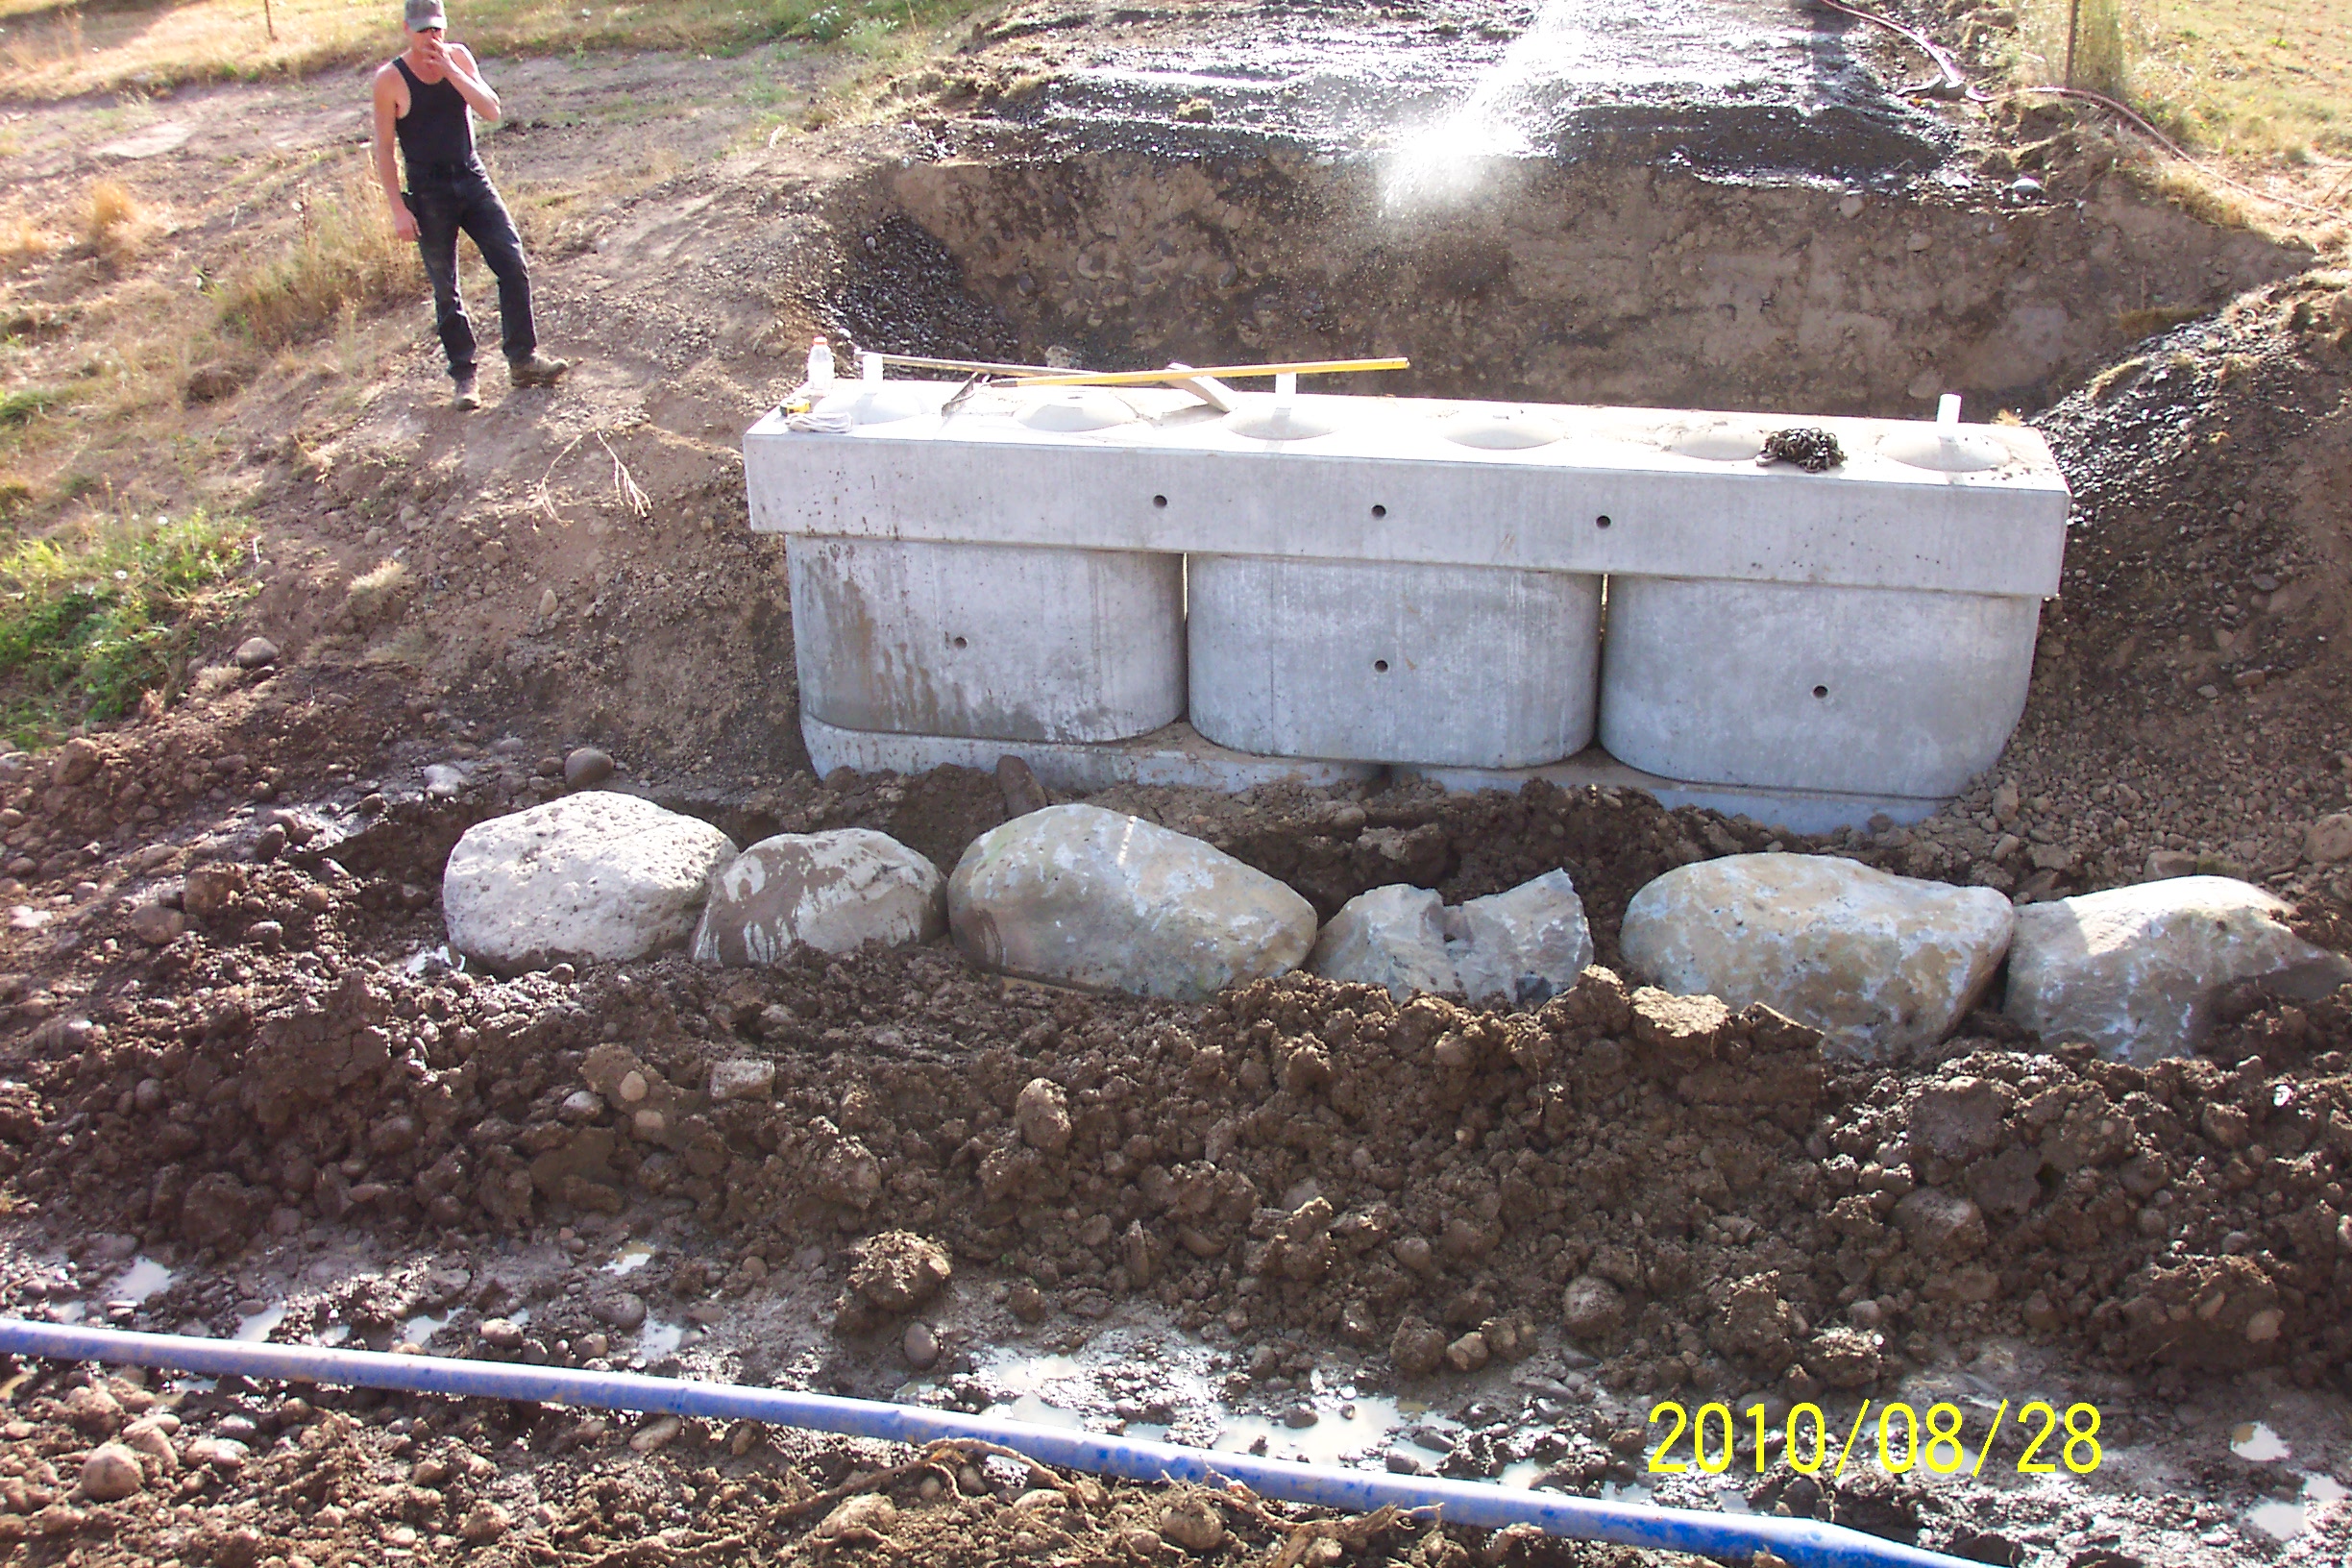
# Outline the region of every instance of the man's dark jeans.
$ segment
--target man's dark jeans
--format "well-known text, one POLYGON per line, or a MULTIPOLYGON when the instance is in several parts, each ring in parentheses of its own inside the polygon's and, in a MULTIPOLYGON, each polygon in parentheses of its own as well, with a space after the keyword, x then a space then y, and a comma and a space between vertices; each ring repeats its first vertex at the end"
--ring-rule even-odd
POLYGON ((459 287, 456 241, 460 232, 472 237, 498 282, 504 355, 511 360, 528 359, 537 348, 528 274, 518 233, 509 213, 478 160, 465 165, 411 169, 405 199, 418 224, 418 246, 434 295, 437 330, 454 380, 474 373, 477 342, 459 287))

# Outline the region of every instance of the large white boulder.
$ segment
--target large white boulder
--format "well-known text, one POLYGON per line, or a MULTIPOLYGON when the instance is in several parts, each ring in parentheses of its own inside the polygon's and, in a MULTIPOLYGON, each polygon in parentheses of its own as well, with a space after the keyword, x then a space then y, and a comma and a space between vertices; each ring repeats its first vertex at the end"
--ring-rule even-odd
POLYGON ((591 790, 477 824, 460 839, 448 859, 442 882, 445 921, 451 945, 469 959, 506 974, 567 960, 621 962, 686 942, 693 933, 714 873, 736 856, 736 845, 720 829, 631 796, 591 790))
POLYGON ((838 955, 870 943, 894 947, 930 940, 945 929, 944 882, 929 859, 877 831, 853 827, 810 835, 777 835, 752 845, 717 875, 695 935, 693 952, 698 962, 734 967, 773 966, 798 944, 838 955))
POLYGON ((972 960, 992 969, 1049 982, 1185 1000, 1200 999, 1235 983, 1288 972, 1308 956, 1317 930, 1312 907, 1293 890, 1205 843, 1132 816, 1071 803, 1031 813, 985 833, 967 849, 948 882, 949 919, 957 945, 972 960))
POLYGON ((1473 1003, 1492 1006, 1533 1005, 1572 987, 1593 957, 1593 946, 1583 907, 1566 871, 1556 870, 1507 892, 1470 900, 1444 912, 1445 941, 1462 990, 1473 1003))
POLYGON ((1460 989, 1455 962, 1447 947, 1444 908, 1438 894, 1403 883, 1373 889, 1348 901, 1321 929, 1307 966, 1311 972, 1337 981, 1381 985, 1401 1000, 1417 991, 1444 994, 1460 989))
POLYGON ((2052 1041, 2087 1041, 2111 1058, 2142 1063, 2192 1053, 2211 1032, 2216 992, 2240 981, 2261 980, 2285 994, 2318 996, 2352 979, 2352 961, 2304 942, 2284 925, 2288 905, 2256 886, 2232 878, 2190 875, 2026 906, 2019 911, 2004 1010, 2013 1020, 2052 1041))
POLYGON ((2009 947, 2016 913, 1998 892, 1905 878, 1835 857, 1761 852, 1700 862, 1667 872, 1641 889, 1628 906, 1619 940, 1628 966, 1640 979, 1676 992, 1715 994, 1735 1009, 1759 1002, 1823 1031, 1836 1046, 1869 1055, 1932 1043, 1945 1037, 1981 995, 2009 947))

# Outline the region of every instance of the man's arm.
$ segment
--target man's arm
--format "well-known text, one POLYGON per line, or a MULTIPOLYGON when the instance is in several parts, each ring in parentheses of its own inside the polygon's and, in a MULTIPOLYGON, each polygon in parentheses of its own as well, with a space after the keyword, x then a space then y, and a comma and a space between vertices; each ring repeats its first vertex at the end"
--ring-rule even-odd
POLYGON ((397 238, 413 241, 418 235, 416 221, 402 194, 395 154, 399 80, 392 66, 381 67, 374 83, 374 131, 373 157, 377 178, 391 210, 393 230, 397 238))
POLYGON ((442 61, 451 81, 473 110, 486 121, 497 122, 502 118, 502 109, 498 97, 481 77, 478 63, 468 48, 462 44, 445 43, 442 47, 442 61))

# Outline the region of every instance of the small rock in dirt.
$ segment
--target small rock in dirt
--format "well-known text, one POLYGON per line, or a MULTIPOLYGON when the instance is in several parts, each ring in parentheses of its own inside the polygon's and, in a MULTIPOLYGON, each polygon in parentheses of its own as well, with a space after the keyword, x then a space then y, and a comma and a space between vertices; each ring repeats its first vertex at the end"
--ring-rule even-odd
POLYGON ((279 647, 265 637, 256 635, 241 642, 233 654, 233 661, 240 669, 251 670, 261 668, 276 663, 281 655, 279 647))
POLYGON ((77 787, 90 779, 97 772, 104 758, 96 745, 86 737, 77 736, 66 741, 60 748, 54 776, 56 783, 67 788, 77 787))
POLYGON ((145 1417, 134 1422, 123 1431, 122 1443, 144 1458, 154 1461, 159 1470, 167 1474, 180 1469, 180 1458, 168 1432, 177 1428, 177 1418, 166 1415, 145 1417), (172 1423, 168 1431, 163 1423, 166 1419, 172 1423))
POLYGON ((1425 1376, 1435 1371, 1446 1358, 1447 1341, 1443 1333, 1417 1316, 1409 1314, 1400 1323, 1390 1342, 1390 1358, 1400 1374, 1409 1378, 1425 1376))
POLYGON ((1566 870, 1555 870, 1506 892, 1469 900, 1443 913, 1446 946, 1464 992, 1475 1005, 1531 1007, 1572 988, 1593 957, 1593 946, 1583 906, 1566 870))
POLYGON ((1455 1371, 1466 1373, 1478 1371, 1490 1360, 1490 1352, 1482 1334, 1474 1331, 1460 1336, 1446 1347, 1445 1360, 1455 1371))
POLYGON ((593 1315, 609 1328, 622 1333, 633 1333, 642 1328, 648 1314, 647 1304, 641 1296, 633 1292, 622 1292, 597 1303, 592 1309, 593 1315))
POLYGON ((1019 757, 1008 754, 999 758, 995 766, 995 775, 1008 818, 1016 818, 1046 808, 1051 802, 1028 763, 1019 757))
POLYGON ((2304 850, 2309 859, 2319 865, 2332 865, 2352 859, 2352 812, 2340 812, 2318 818, 2306 831, 2304 850))
POLYGON ((950 921, 959 949, 985 968, 1029 978, 1181 1000, 1200 1000, 1230 985, 1288 972, 1308 956, 1317 928, 1312 905, 1284 884, 1201 841, 1125 814, 1071 803, 1033 813, 985 833, 968 847, 948 884, 950 921))
POLYGON ((825 1544, 870 1544, 886 1540, 897 1522, 898 1510, 889 1497, 868 1492, 840 1502, 811 1531, 812 1538, 825 1544))
POLYGON ((1563 1293, 1562 1327, 1574 1338, 1589 1340, 1604 1337, 1617 1330, 1625 1322, 1626 1305, 1622 1292, 1610 1281, 1587 1274, 1571 1281, 1563 1293))
POLYGON ((493 1502, 483 1501, 476 1505, 459 1523, 457 1533, 469 1545, 481 1546, 502 1539, 513 1528, 513 1518, 505 1508, 493 1502))
POLYGON ((928 1238, 904 1231, 894 1231, 875 1236, 864 1243, 848 1277, 849 1287, 877 1309, 892 1313, 910 1311, 929 1302, 952 1275, 952 1264, 945 1249, 928 1238))
POLYGON ((635 958, 684 942, 693 934, 715 871, 735 859, 735 844, 716 827, 630 796, 592 790, 477 824, 465 833, 448 858, 443 878, 445 921, 452 947, 497 971, 512 973, 567 959, 612 961, 635 958))
POLYGON ((241 868, 223 864, 209 864, 191 868, 184 880, 182 906, 189 919, 208 923, 218 918, 244 892, 245 878, 241 868))
POLYGON ((716 1104, 739 1099, 765 1099, 772 1093, 775 1075, 775 1065, 772 1061, 753 1058, 734 1058, 716 1063, 710 1070, 706 1088, 708 1098, 716 1104))
POLYGON ((935 1333, 926 1325, 919 1321, 909 1324, 901 1339, 901 1351, 909 1366, 918 1371, 928 1370, 938 1360, 940 1348, 935 1333))
POLYGON ((481 1342, 493 1349, 503 1351, 517 1350, 522 1346, 525 1335, 521 1326, 508 1319, 493 1318, 481 1323, 478 1332, 481 1342))
POLYGON ((1625 916, 1620 937, 1628 964, 1642 978, 1676 992, 1713 994, 1736 1009, 1760 1002, 1815 1028, 1848 1050, 1874 1053, 1936 1043, 1950 1032, 1987 988, 2009 946, 2016 917, 2007 897, 1988 888, 1956 888, 1895 875, 1836 857, 1770 852, 1730 856, 1677 868, 1636 893, 1625 916))
POLYGON ((83 1489, 91 1500, 101 1503, 119 1501, 144 1489, 145 1478, 136 1454, 125 1445, 110 1442, 100 1445, 91 1452, 82 1465, 81 1480, 83 1489))
POLYGON ((1014 1112, 1014 1123, 1023 1141, 1032 1147, 1047 1153, 1058 1153, 1067 1146, 1072 1131, 1066 1094, 1060 1086, 1042 1077, 1030 1080, 1017 1095, 1014 1112))
POLYGON ((1400 1001, 1417 991, 1441 994, 1460 990, 1460 981, 1445 943, 1443 903, 1437 893, 1402 884, 1374 889, 1350 899, 1321 929, 1307 964, 1309 971, 1335 981, 1384 986, 1400 1001))
POLYGON ((2020 908, 2004 1011, 2010 1018, 2052 1042, 2086 1041, 2110 1058, 2141 1063, 2192 1053, 2211 1035, 2217 992, 2233 983, 2259 979, 2273 992, 2308 1000, 2326 995, 2352 977, 2352 961, 2302 941, 2285 923, 2289 906, 2258 887, 2232 878, 2199 875, 2110 890, 2020 908))
POLYGON ((684 1427, 681 1419, 674 1415, 661 1415, 649 1422, 629 1438, 628 1447, 636 1454, 649 1454, 655 1452, 679 1436, 684 1427))
POLYGON ((1196 1555, 1214 1552, 1226 1540, 1226 1529, 1221 1513, 1213 1504, 1199 1496, 1186 1496, 1170 1503, 1163 1509, 1158 1531, 1162 1538, 1196 1555))
POLYGON ((562 775, 567 788, 576 790, 591 789, 610 778, 616 771, 614 760, 605 752, 592 746, 573 748, 562 760, 562 775))
POLYGON ((150 902, 138 905, 129 918, 133 936, 151 946, 166 946, 185 930, 186 920, 182 911, 158 902, 150 902))
POLYGON ((1801 1360, 1807 1371, 1830 1387, 1845 1389, 1861 1388, 1876 1381, 1883 1371, 1883 1358, 1874 1336, 1851 1329, 1828 1329, 1818 1335, 1802 1353, 1801 1360))
POLYGON ((1989 1235, 1983 1216, 1975 1203, 1931 1187, 1912 1191, 1896 1204, 1894 1217, 1914 1251, 1935 1261, 1956 1260, 1972 1256, 1988 1244, 1989 1235))
POLYGON ((777 835, 752 845, 717 875, 694 939, 693 954, 699 963, 742 967, 774 967, 803 945, 830 954, 849 953, 870 943, 894 948, 930 941, 945 929, 944 885, 931 861, 882 833, 862 827, 818 833, 777 835))
POLYGON ((86 1436, 100 1437, 110 1435, 123 1427, 124 1411, 120 1402, 103 1388, 86 1384, 71 1389, 64 1402, 64 1414, 69 1423, 86 1436))

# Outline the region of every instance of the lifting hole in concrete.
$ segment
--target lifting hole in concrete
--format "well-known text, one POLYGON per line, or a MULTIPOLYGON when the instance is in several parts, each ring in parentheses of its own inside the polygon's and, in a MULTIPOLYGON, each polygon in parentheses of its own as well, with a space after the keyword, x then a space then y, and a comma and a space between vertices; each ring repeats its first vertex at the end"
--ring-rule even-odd
POLYGON ((1376 503, 1371 508, 1371 515, 1375 520, 1384 518, 1387 514, 1387 508, 1383 504, 1376 503))
POLYGON ((960 650, 968 648, 968 639, 962 635, 956 635, 951 640, 953 648, 960 650))
POLYGON ((1167 498, 1164 495, 1153 495, 1152 503, 1155 508, 1164 508, 1168 505, 1167 498))
POLYGON ((1812 690, 1812 695, 1818 699, 1825 699, 1828 695, 1828 688, 1825 685, 1817 685, 1812 690))
POLYGON ((1606 514, 1603 514, 1596 517, 1595 522, 1596 528, 1606 529, 1612 526, 1612 518, 1606 514))
POLYGON ((1379 673, 1386 673, 1390 668, 1388 660, 1377 658, 1374 662, 1374 670, 1379 673))

